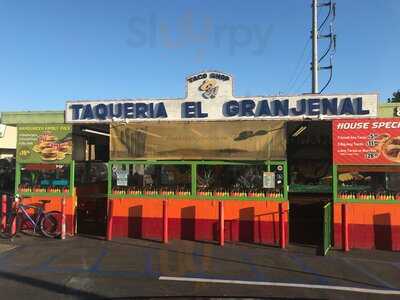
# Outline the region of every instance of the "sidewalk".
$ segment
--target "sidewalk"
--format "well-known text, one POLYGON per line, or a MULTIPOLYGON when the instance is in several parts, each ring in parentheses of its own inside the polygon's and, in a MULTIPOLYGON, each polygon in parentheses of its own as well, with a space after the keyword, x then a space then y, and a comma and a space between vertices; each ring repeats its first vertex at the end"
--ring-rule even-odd
POLYGON ((0 290, 5 299, 16 299, 28 297, 32 299, 54 299, 55 294, 62 299, 127 299, 142 297, 191 296, 217 296, 266 298, 271 297, 319 299, 390 299, 388 295, 373 294, 310 288, 265 286, 219 283, 201 283, 159 280, 160 275, 164 278, 178 277, 186 279, 199 278, 205 280, 248 281, 350 287, 357 288, 395 290, 400 289, 400 254, 392 252, 351 250, 350 254, 332 250, 327 257, 315 256, 315 249, 292 246, 286 250, 258 245, 246 244, 227 244, 223 247, 210 243, 186 241, 173 241, 166 245, 153 241, 130 239, 117 239, 109 242, 101 240, 81 237, 70 238, 65 241, 30 237, 21 237, 12 242, 0 240, 0 249, 11 246, 18 246, 13 249, 0 253, 0 290))

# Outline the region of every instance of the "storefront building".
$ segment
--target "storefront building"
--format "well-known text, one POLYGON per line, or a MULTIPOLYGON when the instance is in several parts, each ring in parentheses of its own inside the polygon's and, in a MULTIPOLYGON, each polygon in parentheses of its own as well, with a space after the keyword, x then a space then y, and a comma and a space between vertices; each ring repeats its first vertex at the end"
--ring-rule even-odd
POLYGON ((108 215, 112 215, 111 236, 162 239, 167 206, 168 218, 168 239, 179 239, 218 241, 222 227, 225 241, 236 241, 285 246, 288 242, 315 245, 325 252, 332 246, 340 248, 380 248, 391 250, 400 250, 400 199, 397 193, 398 162, 393 158, 396 154, 397 137, 400 133, 393 119, 378 119, 378 94, 318 95, 237 97, 233 95, 233 84, 231 75, 216 72, 204 72, 186 78, 186 97, 182 99, 151 99, 96 101, 67 101, 65 116, 58 112, 46 118, 33 114, 14 122, 11 114, 3 114, 3 119, 18 126, 16 191, 34 200, 51 199, 48 209, 59 209, 61 197, 67 197, 67 227, 70 234, 80 233, 106 235, 108 215))

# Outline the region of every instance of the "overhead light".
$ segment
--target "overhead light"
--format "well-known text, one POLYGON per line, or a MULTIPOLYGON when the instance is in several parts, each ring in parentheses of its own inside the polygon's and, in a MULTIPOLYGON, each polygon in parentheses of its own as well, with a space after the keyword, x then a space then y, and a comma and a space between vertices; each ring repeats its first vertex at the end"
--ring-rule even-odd
POLYGON ((110 135, 111 134, 99 131, 88 129, 82 129, 82 132, 85 132, 94 134, 101 135, 109 137, 110 135))
POLYGON ((300 135, 301 133, 307 129, 307 126, 305 125, 303 125, 299 127, 292 135, 292 137, 296 137, 300 135))

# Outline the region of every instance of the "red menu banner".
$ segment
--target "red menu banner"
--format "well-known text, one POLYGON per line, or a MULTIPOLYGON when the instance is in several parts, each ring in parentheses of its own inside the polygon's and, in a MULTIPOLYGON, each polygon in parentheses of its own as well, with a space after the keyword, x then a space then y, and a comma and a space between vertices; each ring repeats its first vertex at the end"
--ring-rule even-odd
POLYGON ((373 119, 351 119, 333 120, 332 124, 333 162, 336 164, 400 164, 400 119, 388 118, 375 118, 373 119))

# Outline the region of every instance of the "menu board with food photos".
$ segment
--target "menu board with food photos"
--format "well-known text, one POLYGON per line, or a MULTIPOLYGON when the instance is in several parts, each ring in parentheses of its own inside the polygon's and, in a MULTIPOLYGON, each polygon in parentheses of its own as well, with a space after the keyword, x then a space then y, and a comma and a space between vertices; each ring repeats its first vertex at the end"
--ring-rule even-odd
POLYGON ((376 118, 372 119, 360 119, 334 120, 332 124, 333 146, 333 162, 337 164, 400 164, 400 119, 396 118, 376 118))
POLYGON ((69 163, 72 159, 72 126, 69 124, 34 124, 30 125, 22 125, 18 126, 17 149, 17 161, 21 163, 69 163))

